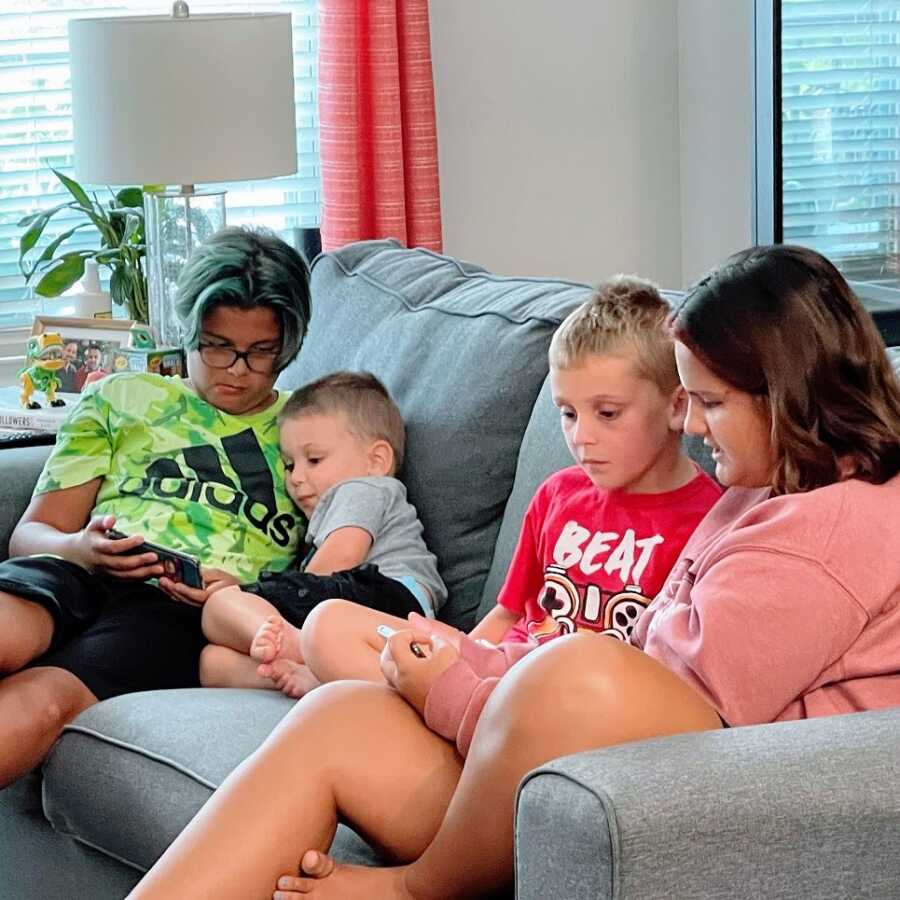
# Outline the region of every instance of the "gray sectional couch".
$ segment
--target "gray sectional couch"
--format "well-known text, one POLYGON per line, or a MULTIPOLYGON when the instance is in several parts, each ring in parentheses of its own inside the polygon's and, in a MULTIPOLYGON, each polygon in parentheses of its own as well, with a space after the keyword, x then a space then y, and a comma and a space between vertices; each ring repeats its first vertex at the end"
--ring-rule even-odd
MULTIPOLYGON (((644 742, 560 759, 527 776, 519 795, 516 820, 517 897, 600 898, 900 897, 900 709, 817 721, 740 729, 644 742)), ((546 383, 546 348, 555 325, 586 296, 586 286, 550 280, 497 277, 471 264, 386 242, 360 243, 320 257, 313 267, 314 317, 300 359, 281 376, 287 388, 337 368, 369 368, 387 383, 407 419, 409 447, 405 478, 452 595, 442 618, 466 628, 490 607, 508 562, 526 503, 542 477, 569 463, 546 383)), ((233 768, 253 750, 292 705, 276 693, 229 690, 195 690, 126 695, 90 708, 68 727, 41 771, 0 793, 0 899, 23 900, 47 896, 91 900, 122 897, 233 768)), ((0 451, 0 558, 46 456, 46 447, 0 451)), ((341 828, 334 850, 346 859, 369 860, 372 854, 351 831, 341 828)))

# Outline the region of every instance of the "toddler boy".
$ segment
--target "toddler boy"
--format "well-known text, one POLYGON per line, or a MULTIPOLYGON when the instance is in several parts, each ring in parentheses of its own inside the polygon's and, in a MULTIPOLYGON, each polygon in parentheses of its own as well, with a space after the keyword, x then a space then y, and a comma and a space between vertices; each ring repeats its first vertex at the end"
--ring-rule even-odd
POLYGON ((201 654, 200 680, 206 686, 277 687, 291 696, 300 696, 318 683, 303 664, 299 632, 313 607, 328 598, 341 598, 401 619, 414 610, 432 618, 447 597, 433 557, 422 538, 423 528, 401 482, 394 476, 402 463, 405 441, 403 418, 383 385, 370 373, 335 372, 297 390, 286 403, 279 417, 281 452, 285 462, 287 492, 309 519, 307 538, 309 550, 296 570, 262 574, 258 582, 240 588, 225 572, 204 571, 208 590, 202 617, 203 631, 210 643, 201 654))

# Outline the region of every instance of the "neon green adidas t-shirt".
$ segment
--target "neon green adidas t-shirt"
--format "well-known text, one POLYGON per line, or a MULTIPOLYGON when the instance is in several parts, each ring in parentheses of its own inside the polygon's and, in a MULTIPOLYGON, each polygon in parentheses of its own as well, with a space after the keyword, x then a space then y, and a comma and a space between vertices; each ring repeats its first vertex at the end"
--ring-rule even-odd
POLYGON ((284 469, 278 446, 277 415, 289 395, 281 391, 276 402, 261 412, 245 416, 230 415, 207 403, 189 389, 181 378, 137 373, 114 374, 86 387, 77 406, 58 432, 56 444, 38 480, 35 494, 71 487, 103 477, 92 515, 116 515, 116 528, 126 533, 141 533, 145 539, 195 556, 201 564, 225 570, 244 582, 255 581, 261 569, 283 570, 293 561, 306 522, 284 489, 284 469))

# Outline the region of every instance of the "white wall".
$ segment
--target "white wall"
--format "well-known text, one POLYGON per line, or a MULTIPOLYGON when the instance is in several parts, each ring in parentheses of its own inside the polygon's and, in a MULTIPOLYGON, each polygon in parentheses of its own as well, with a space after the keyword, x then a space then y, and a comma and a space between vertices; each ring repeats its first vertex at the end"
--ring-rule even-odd
POLYGON ((594 282, 618 270, 639 272, 668 285, 681 283, 681 268, 677 72, 677 0, 431 0, 430 15, 436 99, 445 250, 503 273, 561 276, 594 282))
POLYGON ((752 244, 754 128, 753 0, 679 0, 678 19, 679 64, 679 98, 682 223, 682 277, 689 284, 732 253, 752 244))
POLYGON ((594 282, 616 271, 637 272, 668 286, 681 286, 731 251, 749 243, 752 149, 752 0, 430 0, 430 17, 436 98, 445 250, 503 273, 559 276, 594 282))

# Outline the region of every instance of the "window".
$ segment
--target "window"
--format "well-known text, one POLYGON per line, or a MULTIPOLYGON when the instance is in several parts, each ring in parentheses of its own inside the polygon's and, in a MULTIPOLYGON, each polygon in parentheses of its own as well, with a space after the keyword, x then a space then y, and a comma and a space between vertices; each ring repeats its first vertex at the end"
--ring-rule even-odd
MULTIPOLYGON (((4 7, 12 12, 0 12, 0 328, 28 323, 35 308, 18 267, 19 219, 37 208, 50 208, 68 197, 49 169, 57 168, 71 175, 73 158, 69 84, 67 23, 71 17, 125 14, 168 14, 171 0, 153 2, 130 0, 19 0, 4 7)), ((294 228, 313 228, 319 225, 319 169, 315 87, 316 47, 315 0, 267 0, 266 11, 289 10, 292 14, 298 159, 298 172, 293 176, 221 186, 227 188, 227 223, 269 226, 294 243, 294 228)), ((250 12, 261 7, 250 0, 190 0, 192 14, 220 11, 250 12)), ((61 216, 53 220, 45 233, 51 237, 66 229, 61 216)), ((88 229, 79 233, 82 247, 96 246, 96 239, 88 229)))
POLYGON ((862 298, 873 305, 900 303, 900 0, 757 0, 758 113, 757 222, 759 242, 781 241, 811 246, 837 264, 862 298))

